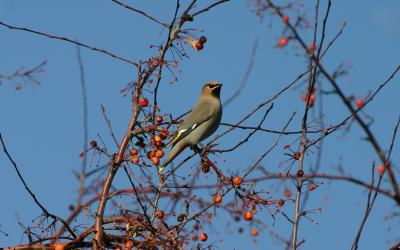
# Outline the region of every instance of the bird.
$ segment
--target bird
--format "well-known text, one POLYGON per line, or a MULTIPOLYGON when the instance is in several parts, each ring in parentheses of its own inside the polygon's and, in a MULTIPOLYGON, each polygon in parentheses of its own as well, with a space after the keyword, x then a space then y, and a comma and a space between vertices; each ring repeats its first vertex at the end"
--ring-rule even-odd
POLYGON ((164 147, 172 147, 165 161, 159 169, 159 172, 162 172, 166 166, 186 148, 195 146, 202 141, 210 136, 218 129, 222 116, 222 107, 220 99, 220 95, 222 84, 216 81, 212 81, 205 84, 202 88, 200 96, 197 103, 189 114, 187 119, 180 125, 178 130, 169 142, 164 147))

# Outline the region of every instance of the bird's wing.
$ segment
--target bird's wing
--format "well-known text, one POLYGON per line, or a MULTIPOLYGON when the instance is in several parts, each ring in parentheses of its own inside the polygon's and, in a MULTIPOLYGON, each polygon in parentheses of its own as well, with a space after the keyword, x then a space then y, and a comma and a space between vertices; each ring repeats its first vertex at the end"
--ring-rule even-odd
POLYGON ((208 104, 201 104, 203 105, 198 105, 193 109, 189 115, 188 119, 184 121, 177 132, 171 140, 167 143, 165 147, 173 146, 196 129, 197 128, 203 123, 210 119, 211 115, 211 110, 208 104))

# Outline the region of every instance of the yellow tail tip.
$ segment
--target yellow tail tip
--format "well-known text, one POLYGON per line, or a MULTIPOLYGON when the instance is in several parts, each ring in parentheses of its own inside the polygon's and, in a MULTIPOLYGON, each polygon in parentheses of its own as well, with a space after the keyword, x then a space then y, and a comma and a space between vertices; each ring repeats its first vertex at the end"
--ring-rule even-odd
POLYGON ((166 168, 164 167, 160 167, 158 171, 160 173, 166 168))

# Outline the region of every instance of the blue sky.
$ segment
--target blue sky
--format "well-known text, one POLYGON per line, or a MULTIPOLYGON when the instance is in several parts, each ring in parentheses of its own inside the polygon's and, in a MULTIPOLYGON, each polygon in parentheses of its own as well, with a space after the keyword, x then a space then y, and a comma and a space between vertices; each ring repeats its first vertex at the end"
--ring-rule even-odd
MULTIPOLYGON (((0 85, 0 130, 8 147, 30 187, 49 210, 61 216, 68 216, 68 205, 75 202, 75 193, 78 182, 71 171, 79 169, 81 162, 78 156, 83 142, 82 100, 75 46, 28 33, 0 27, 0 74, 13 72, 20 67, 30 68, 47 59, 46 72, 40 74, 41 86, 22 85, 22 90, 16 91, 12 83, 5 81, 0 85)), ((204 49, 198 54, 186 46, 189 58, 179 62, 178 82, 170 85, 171 75, 161 81, 159 106, 164 113, 181 114, 194 104, 203 83, 214 80, 224 83, 221 99, 225 100, 235 92, 245 73, 254 41, 258 37, 258 47, 252 72, 240 96, 224 110, 223 122, 234 123, 263 101, 269 98, 305 70, 306 61, 298 45, 290 43, 286 48, 278 49, 274 47, 282 32, 283 26, 279 19, 268 14, 261 20, 255 16, 249 1, 237 0, 222 5, 200 16, 184 27, 196 29, 196 35, 205 34, 208 39, 204 49)), ((135 61, 145 60, 158 53, 148 45, 157 45, 164 41, 167 34, 156 24, 109 1, 42 1, 2 0, 0 4, 0 21, 78 40, 96 47, 103 48, 135 61)), ((349 74, 337 80, 347 96, 364 97, 387 77, 399 63, 400 25, 400 2, 392 0, 363 2, 362 7, 355 1, 334 1, 327 27, 327 40, 331 39, 346 21, 346 26, 342 35, 329 51, 323 62, 331 73, 343 62, 349 74)), ((320 188, 311 193, 307 209, 323 208, 322 214, 310 214, 315 223, 305 219, 301 220, 300 237, 306 239, 304 249, 341 249, 350 247, 364 211, 367 192, 362 188, 343 182, 331 182, 324 180, 320 188)), ((101 103, 105 106, 117 137, 121 139, 130 116, 130 98, 121 95, 120 90, 136 78, 136 70, 130 65, 99 53, 81 49, 85 69, 89 107, 89 138, 98 140, 98 133, 111 151, 115 149, 100 110, 101 103)), ((340 132, 325 139, 321 173, 338 174, 336 167, 341 163, 347 174, 369 182, 371 161, 378 160, 371 146, 363 140, 365 135, 355 123, 348 134, 340 132)), ((41 213, 22 186, 7 159, 1 154, 0 188, 2 197, 0 229, 8 233, 8 237, 0 233, 0 246, 19 244, 23 238, 17 220, 27 225, 41 213)), ((218 208, 217 215, 211 226, 205 226, 211 240, 221 249, 283 249, 266 230, 262 229, 258 238, 249 237, 249 229, 258 226, 236 221, 218 208), (245 232, 237 233, 242 226, 245 232)), ((393 202, 379 195, 374 209, 367 223, 361 242, 360 249, 385 249, 398 238, 399 219, 384 220, 398 209, 393 202)), ((371 127, 384 150, 388 148, 395 122, 400 112, 395 102, 398 98, 400 78, 397 76, 364 111, 375 119, 371 127)), ((242 174, 276 138, 274 134, 259 133, 246 144, 234 152, 213 157, 227 174, 242 174)), ((298 130, 301 125, 301 115, 305 107, 300 97, 304 92, 304 87, 298 87, 288 91, 274 103, 274 107, 263 127, 280 130, 293 112, 298 111, 288 130, 298 130)), ((153 1, 126 1, 167 22, 171 20, 175 6, 175 1, 153 1)), ((349 114, 337 96, 327 94, 324 98, 325 124, 336 124, 349 114)), ((296 140, 294 136, 283 138, 276 150, 260 163, 271 172, 283 171, 277 166, 287 158, 283 146, 296 140)), ((268 212, 263 211, 256 216, 277 233, 286 237, 290 235, 290 225, 284 217, 278 215, 274 222, 268 212)), ((274 198, 281 198, 285 186, 295 190, 292 182, 267 182, 257 185, 257 189, 265 189, 274 198)), ((219 140, 220 148, 228 148, 248 133, 238 131, 219 140)), ((308 1, 300 11, 313 20, 314 3, 308 1)), ((396 142, 392 158, 395 168, 400 160, 396 142)), ((311 152, 305 162, 308 170, 316 158, 311 152)), ((311 42, 312 30, 301 30, 306 41, 311 42)), ((245 124, 256 125, 261 117, 261 112, 245 124)), ((288 215, 293 215, 293 204, 288 203, 284 210, 288 215)), ((202 176, 199 183, 214 181, 213 177, 202 176)), ((199 193, 207 199, 212 191, 199 193)), ((125 181, 119 181, 120 187, 129 187, 125 181)), ((323 81, 323 89, 330 90, 328 83, 323 81)), ((321 10, 325 11, 326 1, 321 1, 321 10)), ((254 172, 250 177, 257 177, 261 172, 254 172)), ((385 180, 383 187, 391 188, 385 180)))

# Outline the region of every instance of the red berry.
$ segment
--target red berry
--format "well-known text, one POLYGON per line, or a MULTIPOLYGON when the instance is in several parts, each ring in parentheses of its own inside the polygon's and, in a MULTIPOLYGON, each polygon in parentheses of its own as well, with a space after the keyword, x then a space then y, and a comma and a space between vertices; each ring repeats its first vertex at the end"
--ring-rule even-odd
POLYGON ((297 173, 297 177, 303 177, 304 173, 302 170, 298 170, 297 173))
POLYGON ((285 23, 288 23, 289 21, 289 16, 286 15, 282 17, 282 21, 285 23))
POLYGON ((379 167, 378 165, 377 171, 379 175, 382 175, 384 173, 385 169, 384 165, 380 165, 379 167))
POLYGON ((246 221, 251 221, 253 219, 254 213, 254 212, 250 210, 251 211, 247 211, 243 216, 243 219, 246 221))
POLYGON ((218 204, 222 202, 222 196, 218 194, 216 194, 215 196, 214 194, 213 201, 214 203, 218 204))
POLYGON ((161 116, 156 116, 156 119, 155 119, 157 123, 162 123, 163 121, 163 117, 161 116))
POLYGON ((361 99, 357 99, 356 101, 356 105, 358 108, 362 108, 364 105, 365 104, 363 100, 361 99))
POLYGON ((206 43, 207 39, 205 36, 201 36, 199 39, 199 43, 203 44, 206 43))
POLYGON ((287 45, 288 44, 288 40, 284 37, 282 37, 279 39, 278 46, 279 47, 283 47, 287 45))
POLYGON ((281 207, 284 205, 285 201, 283 199, 279 199, 277 202, 278 206, 282 206, 281 207))
POLYGON ((148 99, 146 98, 141 98, 139 102, 139 105, 142 107, 147 107, 149 103, 148 99))
POLYGON ((240 177, 238 176, 234 176, 236 177, 233 177, 232 182, 235 186, 239 186, 243 181, 244 180, 240 177))
POLYGON ((318 186, 319 185, 314 184, 310 184, 308 188, 308 191, 312 191, 316 189, 318 186))
POLYGON ((90 143, 90 145, 94 148, 98 147, 97 146, 97 142, 94 140, 93 139, 90 143))
POLYGON ((203 44, 199 42, 196 42, 195 47, 197 50, 202 50, 203 48, 203 44))
POLYGON ((162 210, 159 210, 155 212, 155 217, 160 218, 158 219, 163 219, 165 214, 164 213, 162 210))
POLYGON ((208 237, 209 236, 205 233, 201 233, 199 237, 201 241, 207 241, 208 237))

